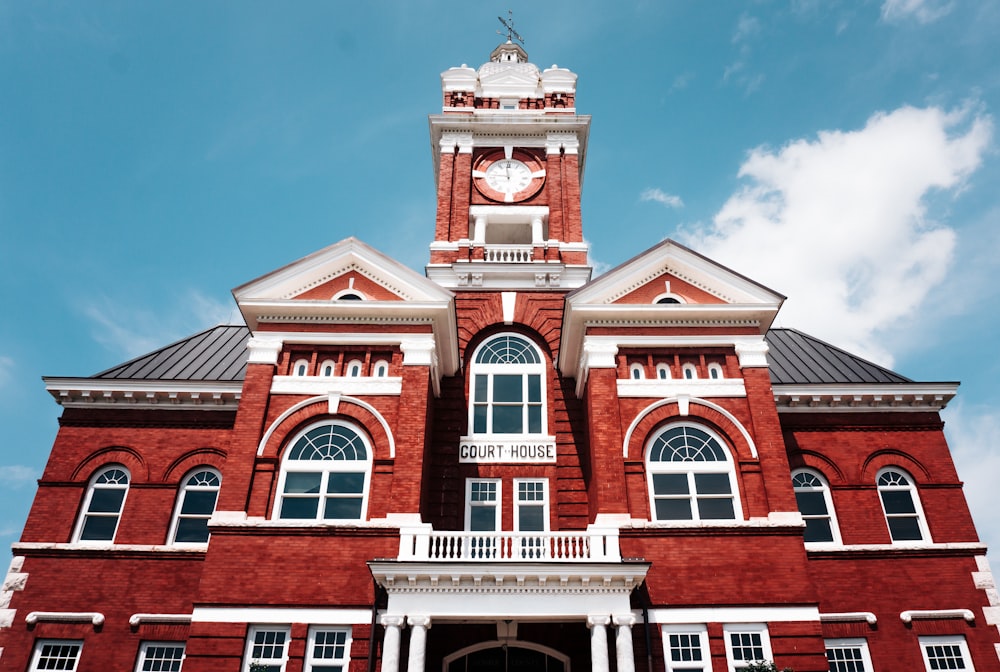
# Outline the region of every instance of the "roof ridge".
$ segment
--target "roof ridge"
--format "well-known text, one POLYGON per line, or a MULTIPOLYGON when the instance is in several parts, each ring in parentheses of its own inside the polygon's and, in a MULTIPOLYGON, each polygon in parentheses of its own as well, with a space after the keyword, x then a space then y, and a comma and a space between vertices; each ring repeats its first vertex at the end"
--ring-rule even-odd
POLYGON ((115 371, 122 370, 142 360, 148 360, 165 351, 204 336, 209 333, 221 329, 228 329, 232 328, 243 329, 249 329, 245 325, 233 324, 222 324, 220 323, 175 341, 149 352, 139 355, 117 365, 110 367, 88 377, 91 378, 101 378, 115 371))
POLYGON ((912 383, 916 381, 894 370, 876 363, 870 360, 850 352, 842 348, 832 344, 820 338, 807 333, 799 329, 790 327, 770 328, 767 333, 774 331, 791 332, 813 343, 818 344, 830 350, 840 354, 852 360, 874 368, 889 376, 894 376, 902 379, 906 382, 912 383))

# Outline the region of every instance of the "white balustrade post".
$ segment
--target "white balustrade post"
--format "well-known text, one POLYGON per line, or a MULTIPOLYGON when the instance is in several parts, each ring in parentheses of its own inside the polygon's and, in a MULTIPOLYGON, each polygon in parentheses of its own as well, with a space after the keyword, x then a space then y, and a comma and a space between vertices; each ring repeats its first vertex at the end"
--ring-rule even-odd
POLYGON ((636 622, 635 616, 631 613, 614 615, 613 620, 616 627, 616 650, 617 672, 635 672, 634 656, 632 638, 631 628, 636 622))
POLYGON ((605 615, 591 615, 587 617, 587 625, 591 630, 591 668, 592 672, 609 672, 609 664, 608 641, 606 627, 610 622, 610 618, 605 615))
POLYGON ((424 672, 425 663, 426 641, 426 633, 430 626, 430 618, 427 616, 408 616, 408 623, 411 627, 409 653, 407 672, 424 672))
POLYGON ((383 615, 381 618, 381 623, 385 630, 382 651, 382 663, 381 668, 382 672, 399 672, 400 636, 400 629, 405 620, 403 616, 397 615, 383 615))

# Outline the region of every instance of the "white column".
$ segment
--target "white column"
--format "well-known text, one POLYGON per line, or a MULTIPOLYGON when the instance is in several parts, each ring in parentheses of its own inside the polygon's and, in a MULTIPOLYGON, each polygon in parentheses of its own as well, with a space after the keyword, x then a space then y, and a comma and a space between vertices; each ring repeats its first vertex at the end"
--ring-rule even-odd
POLYGON ((541 215, 536 215, 531 218, 532 234, 532 244, 536 246, 544 244, 543 235, 543 221, 541 215))
POLYGON ((610 622, 610 618, 605 615, 592 615, 587 617, 587 624, 591 631, 591 656, 592 660, 591 667, 592 672, 609 672, 609 664, 608 643, 606 627, 610 622))
POLYGON ((634 657, 631 628, 635 621, 635 617, 632 613, 614 615, 613 622, 617 628, 616 633, 616 650, 617 672, 635 672, 634 657))
POLYGON ((430 618, 427 616, 408 616, 408 623, 411 628, 407 672, 424 672, 425 664, 426 636, 426 632, 430 625, 430 618))
POLYGON ((381 668, 382 672, 399 672, 400 636, 400 629, 405 620, 403 616, 397 615, 383 615, 381 618, 381 623, 385 630, 382 651, 382 661, 381 668))
POLYGON ((474 228, 472 240, 474 243, 481 244, 485 244, 485 238, 487 221, 485 216, 480 214, 475 217, 474 222, 474 228))

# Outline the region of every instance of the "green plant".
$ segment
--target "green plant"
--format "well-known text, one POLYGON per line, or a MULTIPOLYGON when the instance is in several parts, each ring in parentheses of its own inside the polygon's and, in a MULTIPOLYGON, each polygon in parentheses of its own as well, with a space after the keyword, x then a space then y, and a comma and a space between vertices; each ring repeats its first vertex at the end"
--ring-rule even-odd
POLYGON ((767 661, 757 661, 759 662, 752 663, 747 667, 743 669, 747 672, 795 672, 790 668, 785 668, 779 671, 773 662, 767 661))

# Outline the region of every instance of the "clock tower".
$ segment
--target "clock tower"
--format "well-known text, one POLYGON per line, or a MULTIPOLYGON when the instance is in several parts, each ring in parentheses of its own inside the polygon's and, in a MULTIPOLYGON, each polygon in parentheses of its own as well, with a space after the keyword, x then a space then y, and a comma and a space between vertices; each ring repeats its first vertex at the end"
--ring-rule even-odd
POLYGON ((435 235, 426 276, 446 288, 462 290, 570 290, 583 286, 591 276, 581 222, 580 195, 590 117, 575 114, 576 73, 554 66, 542 70, 528 61, 525 49, 509 40, 492 51, 490 60, 477 70, 465 65, 442 72, 443 113, 429 117, 438 198, 435 235))

